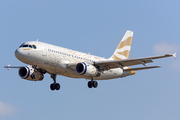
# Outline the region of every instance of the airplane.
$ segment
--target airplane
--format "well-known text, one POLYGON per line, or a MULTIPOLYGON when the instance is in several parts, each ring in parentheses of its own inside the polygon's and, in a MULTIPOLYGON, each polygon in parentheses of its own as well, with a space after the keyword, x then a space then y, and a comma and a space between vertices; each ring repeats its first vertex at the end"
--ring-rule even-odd
POLYGON ((60 84, 56 82, 57 75, 65 76, 72 78, 83 78, 89 80, 87 84, 89 88, 97 88, 98 84, 97 80, 106 80, 110 79, 126 77, 127 76, 134 75, 138 70, 142 70, 154 68, 158 68, 161 66, 151 66, 149 67, 145 64, 153 62, 154 59, 169 57, 173 56, 176 57, 176 53, 172 54, 168 54, 157 56, 137 58, 129 58, 133 36, 133 32, 128 30, 125 34, 115 50, 111 57, 107 59, 89 54, 84 53, 65 48, 37 41, 32 41, 23 43, 20 47, 16 49, 15 54, 16 58, 22 62, 29 65, 27 66, 3 66, 8 69, 13 68, 18 68, 19 70, 18 75, 23 79, 34 81, 39 81, 43 80, 45 73, 49 73, 54 82, 50 86, 50 90, 60 90, 60 84), (141 64, 145 67, 132 68, 128 66, 139 65, 141 64))

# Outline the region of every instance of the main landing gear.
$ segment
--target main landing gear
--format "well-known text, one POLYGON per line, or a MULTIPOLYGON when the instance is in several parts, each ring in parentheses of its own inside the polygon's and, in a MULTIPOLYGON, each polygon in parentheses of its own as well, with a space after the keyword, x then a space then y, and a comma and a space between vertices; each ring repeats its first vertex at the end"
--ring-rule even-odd
POLYGON ((54 74, 51 74, 51 78, 53 79, 54 83, 51 84, 50 87, 51 90, 59 90, 60 88, 60 84, 58 83, 56 83, 56 76, 58 75, 54 74))
MULTIPOLYGON (((51 74, 51 77, 53 80, 55 82, 50 85, 50 88, 53 92, 55 90, 59 90, 60 88, 60 84, 58 83, 56 83, 56 76, 58 75, 54 74, 51 74)), ((98 86, 98 82, 93 80, 93 79, 92 77, 91 81, 89 81, 87 85, 88 85, 89 88, 93 88, 91 87, 97 88, 98 86)))
POLYGON ((91 81, 88 82, 88 87, 90 88, 95 87, 93 88, 97 88, 98 84, 98 82, 93 80, 93 79, 92 77, 91 81))

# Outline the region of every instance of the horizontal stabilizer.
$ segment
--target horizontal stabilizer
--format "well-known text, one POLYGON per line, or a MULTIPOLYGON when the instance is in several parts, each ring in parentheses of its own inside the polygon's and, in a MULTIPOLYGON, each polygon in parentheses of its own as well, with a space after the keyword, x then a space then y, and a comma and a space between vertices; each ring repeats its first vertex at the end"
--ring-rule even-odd
POLYGON ((20 68, 24 66, 13 66, 7 65, 9 66, 4 66, 4 68, 20 68))
POLYGON ((135 68, 128 68, 123 70, 126 71, 132 71, 135 70, 133 71, 140 70, 148 69, 155 68, 159 68, 161 66, 153 66, 149 67, 145 67, 135 68))

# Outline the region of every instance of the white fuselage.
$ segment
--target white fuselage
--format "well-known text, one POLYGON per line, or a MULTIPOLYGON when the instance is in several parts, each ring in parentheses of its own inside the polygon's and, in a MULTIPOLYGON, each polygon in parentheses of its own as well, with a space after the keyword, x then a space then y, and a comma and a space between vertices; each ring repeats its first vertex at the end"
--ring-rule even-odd
MULTIPOLYGON (((88 54, 72 50, 60 47, 45 43, 36 41, 31 41, 33 42, 27 42, 23 44, 31 45, 35 45, 36 46, 35 50, 34 48, 26 47, 26 46, 18 48, 15 52, 15 56, 21 61, 27 64, 31 65, 35 65, 45 70, 49 73, 51 74, 55 74, 69 77, 74 78, 80 78, 91 79, 91 77, 87 77, 82 75, 80 75, 73 69, 68 66, 69 64, 73 63, 87 62, 85 63, 93 64, 93 62, 98 61, 104 61, 109 60, 103 58, 88 54)), ((114 68, 116 69, 111 69, 104 71, 97 77, 93 77, 94 80, 103 80, 116 78, 123 77, 130 75, 130 72, 128 71, 124 71, 120 68, 114 68)))

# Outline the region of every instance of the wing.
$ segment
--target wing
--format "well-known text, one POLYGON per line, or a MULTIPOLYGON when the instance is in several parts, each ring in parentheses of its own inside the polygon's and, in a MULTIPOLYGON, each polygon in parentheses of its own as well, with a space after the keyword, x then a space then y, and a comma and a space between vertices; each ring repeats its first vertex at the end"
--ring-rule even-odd
MULTIPOLYGON (((149 63, 153 62, 154 59, 158 59, 163 58, 174 56, 174 58, 176 57, 176 53, 174 54, 168 54, 160 56, 154 56, 150 57, 138 58, 131 59, 115 60, 99 61, 93 63, 95 67, 96 66, 99 70, 107 70, 115 68, 122 68, 128 66, 138 65, 141 64, 145 66, 146 66, 147 63, 149 63)), ((142 70, 144 69, 157 68, 161 66, 153 66, 151 67, 135 68, 129 68, 123 69, 127 71, 130 70, 142 70)), ((73 69, 75 69, 75 67, 77 63, 75 64, 69 64, 68 66, 73 69)))
POLYGON ((96 65, 100 66, 101 69, 108 69, 119 68, 119 67, 123 68, 125 66, 130 66, 142 64, 142 65, 146 66, 147 63, 149 63, 153 62, 153 59, 156 59, 169 57, 173 56, 176 57, 176 53, 174 54, 168 54, 160 56, 145 57, 143 58, 127 59, 121 60, 112 60, 101 62, 95 62, 95 66, 96 65))

